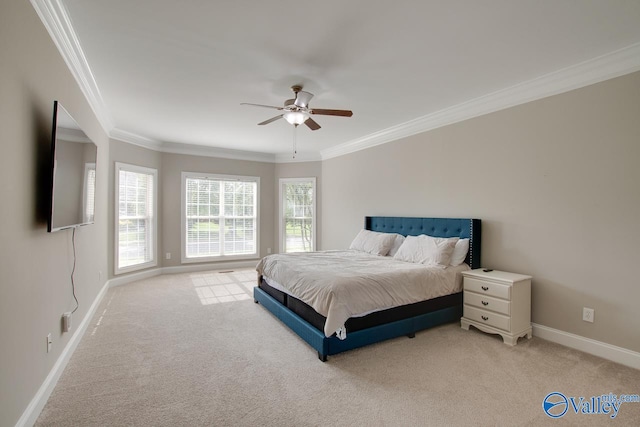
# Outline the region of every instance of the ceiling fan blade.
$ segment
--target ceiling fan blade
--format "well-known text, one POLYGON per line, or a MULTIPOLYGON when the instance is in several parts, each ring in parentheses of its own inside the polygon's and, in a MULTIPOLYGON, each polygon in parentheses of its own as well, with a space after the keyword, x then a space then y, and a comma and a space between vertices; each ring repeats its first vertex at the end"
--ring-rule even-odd
POLYGON ((320 129, 321 127, 319 124, 312 119, 310 118, 309 118, 303 123, 306 125, 312 130, 314 131, 320 129))
POLYGON ((345 110, 323 109, 317 109, 313 109, 308 111, 312 114, 321 115, 329 115, 336 116, 351 117, 354 113, 350 110, 345 110))
POLYGON ((259 107, 275 109, 279 110, 283 110, 283 107, 279 107, 266 105, 261 104, 245 103, 241 103, 240 105, 256 106, 259 107))
POLYGON ((267 120, 260 123, 257 124, 259 125, 265 125, 275 121, 283 117, 283 115, 279 115, 267 120))
POLYGON ((307 108, 308 106, 309 101, 313 98, 314 95, 308 92, 303 91, 299 91, 296 95, 296 100, 295 98, 294 105, 295 105, 302 108, 307 108))

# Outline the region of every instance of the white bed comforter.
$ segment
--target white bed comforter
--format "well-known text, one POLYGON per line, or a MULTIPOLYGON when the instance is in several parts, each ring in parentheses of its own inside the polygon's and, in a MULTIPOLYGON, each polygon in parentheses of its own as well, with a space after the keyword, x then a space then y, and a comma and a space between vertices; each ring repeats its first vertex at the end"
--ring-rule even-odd
POLYGON ((397 261, 390 257, 383 257, 356 251, 324 251, 320 252, 269 255, 261 260, 257 266, 258 273, 280 285, 285 292, 305 302, 326 318, 324 333, 328 337, 335 333, 342 339, 347 338, 344 325, 348 318, 360 316, 372 312, 430 299, 458 292, 462 290, 462 279, 461 272, 470 269, 466 264, 445 269, 417 264, 397 261))

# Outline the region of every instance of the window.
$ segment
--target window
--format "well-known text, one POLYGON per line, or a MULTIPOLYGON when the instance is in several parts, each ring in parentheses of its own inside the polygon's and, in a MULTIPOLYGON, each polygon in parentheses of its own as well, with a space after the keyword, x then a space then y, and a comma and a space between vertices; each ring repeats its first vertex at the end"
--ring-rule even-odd
POLYGON ((116 193, 115 197, 117 202, 116 208, 115 259, 115 274, 146 268, 157 265, 156 250, 157 223, 156 219, 157 179, 157 171, 153 169, 120 163, 116 163, 115 182, 116 193))
POLYGON ((227 259, 249 259, 258 257, 258 216, 259 194, 259 177, 251 177, 220 175, 206 175, 183 172, 182 177, 183 198, 182 203, 182 237, 183 245, 182 262, 200 262, 227 259))
POLYGON ((296 178, 294 179, 280 179, 280 249, 282 253, 291 252, 304 252, 315 251, 315 212, 316 208, 315 197, 316 178, 296 178))
POLYGON ((95 201, 95 191, 96 171, 96 167, 95 163, 85 163, 85 167, 83 183, 83 223, 89 223, 94 221, 95 201))

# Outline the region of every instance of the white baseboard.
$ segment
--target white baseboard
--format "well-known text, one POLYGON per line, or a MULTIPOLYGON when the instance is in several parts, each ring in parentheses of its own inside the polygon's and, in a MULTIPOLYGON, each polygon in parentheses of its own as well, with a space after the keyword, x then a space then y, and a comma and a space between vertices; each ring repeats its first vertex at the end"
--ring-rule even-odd
POLYGON ((65 347, 41 386, 29 404, 16 424, 16 427, 30 426, 34 425, 55 387, 60 377, 81 339, 110 285, 108 280, 103 286, 83 319, 65 347))
MULTIPOLYGON (((251 267, 255 266, 255 261, 239 261, 235 262, 156 268, 111 279, 106 282, 91 306, 87 314, 54 365, 51 371, 16 425, 18 427, 33 425, 44 407, 57 382, 78 344, 101 301, 109 288, 164 274, 169 274, 251 267)), ((640 353, 545 326, 533 323, 533 334, 537 337, 569 347, 640 370, 640 353)))
POLYGON ((184 265, 172 267, 162 267, 162 274, 170 274, 194 272, 212 270, 227 270, 237 268, 245 268, 254 267, 258 264, 259 260, 248 260, 244 261, 231 261, 220 263, 198 264, 184 265))
POLYGON ((256 267, 256 260, 243 261, 209 264, 202 264, 172 267, 155 268, 110 279, 103 285, 84 318, 67 344, 41 386, 29 404, 16 424, 16 427, 30 426, 34 425, 55 387, 60 377, 81 339, 109 287, 121 286, 129 283, 164 274, 170 274, 211 270, 224 270, 238 268, 256 267))
POLYGON ((163 274, 162 268, 150 268, 152 269, 144 270, 139 272, 127 274, 120 275, 109 280, 109 287, 121 286, 129 283, 157 276, 163 274))
POLYGON ((221 263, 194 264, 190 265, 185 265, 170 267, 164 267, 154 268, 134 273, 121 275, 110 280, 110 287, 119 286, 164 274, 173 274, 195 272, 213 270, 227 270, 231 269, 255 267, 258 261, 254 260, 250 260, 248 261, 233 261, 221 263))
POLYGON ((640 353, 620 347, 580 336, 545 326, 533 323, 533 335, 540 338, 550 341, 600 357, 640 370, 640 353))

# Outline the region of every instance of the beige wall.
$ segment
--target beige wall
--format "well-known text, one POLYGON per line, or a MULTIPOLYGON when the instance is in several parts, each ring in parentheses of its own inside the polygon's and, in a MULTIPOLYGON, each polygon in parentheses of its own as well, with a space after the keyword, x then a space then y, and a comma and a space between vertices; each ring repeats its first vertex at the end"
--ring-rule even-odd
POLYGON ((640 352, 640 313, 635 306, 640 297, 640 288, 630 267, 639 253, 640 219, 640 169, 636 166, 640 155, 640 73, 634 74, 327 161, 296 164, 274 164, 162 153, 108 140, 64 62, 29 2, 0 2, 0 141, 4 153, 0 158, 0 410, 0 425, 14 425, 24 412, 72 336, 61 332, 61 314, 74 308, 70 279, 73 260, 70 231, 46 233, 43 177, 48 169, 53 99, 59 99, 98 146, 96 224, 79 228, 76 233, 77 261, 75 284, 80 305, 73 319, 74 328, 80 324, 113 269, 114 200, 114 162, 120 161, 159 169, 159 266, 180 266, 180 175, 181 171, 261 176, 260 251, 277 247, 277 182, 280 177, 315 176, 322 202, 318 207, 320 249, 345 248, 361 227, 364 215, 453 216, 483 219, 483 265, 533 275, 533 322, 640 352), (595 324, 581 322, 582 306, 595 308, 595 324), (53 350, 46 354, 46 334, 53 334, 53 350), (164 253, 172 252, 172 260, 164 260, 164 253))
POLYGON ((303 177, 317 177, 317 238, 320 245, 321 216, 321 162, 309 162, 276 164, 260 162, 185 155, 158 152, 115 140, 110 140, 108 207, 109 246, 108 252, 109 277, 114 277, 114 239, 115 228, 114 171, 116 162, 121 162, 158 169, 159 184, 158 201, 158 267, 174 267, 182 265, 181 260, 181 213, 180 209, 181 197, 181 172, 193 172, 250 176, 257 176, 261 178, 260 211, 261 215, 260 226, 260 255, 265 256, 269 247, 276 253, 278 249, 278 180, 282 178, 303 177), (165 256, 167 252, 171 253, 171 259, 167 260, 165 256))
POLYGON ((82 321, 106 280, 107 260, 107 165, 109 154, 108 140, 55 46, 30 3, 26 1, 2 1, 0 7, 0 140, 3 154, 0 158, 0 328, 0 426, 14 426, 45 380, 76 328, 82 321), (70 277, 73 261, 70 230, 46 233, 46 182, 42 179, 48 172, 53 100, 59 100, 98 146, 98 152, 95 224, 81 227, 76 231, 77 261, 75 276, 76 292, 80 305, 73 317, 74 329, 69 333, 61 333, 61 315, 75 307, 71 291, 70 277), (49 332, 53 336, 53 347, 49 354, 46 350, 46 336, 49 332))
POLYGON ((274 242, 273 253, 279 252, 279 231, 278 227, 279 215, 279 180, 282 178, 303 178, 316 177, 316 183, 316 247, 318 250, 321 246, 322 216, 321 218, 322 204, 322 162, 318 161, 314 162, 286 163, 280 163, 275 165, 275 179, 274 184, 275 194, 274 231, 274 242))
POLYGON ((162 162, 161 186, 163 193, 163 199, 160 210, 160 214, 162 218, 162 241, 161 258, 164 267, 181 266, 181 172, 190 172, 247 176, 260 176, 260 255, 265 256, 268 247, 274 248, 274 218, 276 194, 273 184, 275 164, 259 162, 163 153, 162 162), (165 256, 167 252, 171 252, 171 259, 166 261, 165 256))
POLYGON ((181 196, 181 172, 194 172, 250 176, 257 176, 261 178, 260 210, 261 214, 260 227, 260 255, 265 256, 269 247, 276 253, 278 246, 278 182, 279 178, 304 177, 317 177, 318 202, 317 209, 318 220, 317 227, 318 240, 320 240, 321 186, 321 162, 286 163, 280 164, 185 155, 158 152, 115 140, 110 140, 108 207, 109 244, 108 253, 109 277, 114 277, 114 245, 113 237, 115 230, 114 170, 116 161, 158 169, 159 182, 158 219, 159 223, 158 234, 158 267, 174 267, 186 264, 181 264, 181 214, 180 210, 181 196), (167 252, 171 252, 171 259, 167 260, 165 256, 167 252))
POLYGON ((114 248, 115 228, 115 163, 119 162, 128 164, 156 169, 158 172, 158 198, 157 203, 158 215, 157 219, 158 225, 158 231, 156 245, 156 251, 158 259, 157 267, 162 266, 161 248, 162 236, 162 217, 161 210, 163 198, 163 192, 161 174, 162 153, 116 140, 111 139, 110 142, 110 153, 108 187, 108 196, 109 206, 107 214, 108 220, 108 253, 109 277, 114 277, 115 263, 115 252, 114 248))
POLYGON ((640 296, 639 282, 633 269, 639 255, 640 227, 640 167, 640 72, 588 87, 505 110, 341 157, 324 161, 322 167, 323 205, 322 249, 345 248, 361 227, 364 215, 471 217, 483 219, 482 262, 484 266, 533 275, 532 321, 539 324, 640 352, 640 311, 637 306, 640 296), (595 324, 581 321, 583 306, 595 308, 595 324))

